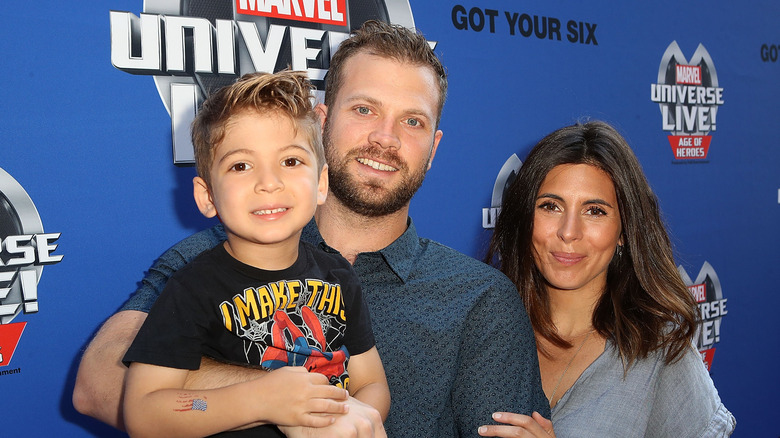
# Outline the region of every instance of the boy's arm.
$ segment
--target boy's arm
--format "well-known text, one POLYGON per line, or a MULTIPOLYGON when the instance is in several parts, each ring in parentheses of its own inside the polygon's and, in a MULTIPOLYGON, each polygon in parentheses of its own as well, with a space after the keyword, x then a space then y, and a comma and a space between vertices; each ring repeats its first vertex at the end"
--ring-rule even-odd
POLYGON ((348 364, 349 382, 349 392, 352 397, 375 408, 381 416, 382 421, 385 420, 389 412, 391 402, 389 389, 382 363, 376 347, 375 346, 363 353, 357 355, 351 356, 348 364))
POLYGON ((131 436, 204 436, 249 425, 265 424, 300 425, 311 427, 324 427, 334 422, 333 414, 345 413, 346 391, 329 385, 326 377, 316 373, 310 373, 302 367, 284 367, 264 375, 260 378, 216 389, 196 390, 181 389, 189 371, 140 363, 132 363, 128 372, 125 389, 124 410, 127 429, 131 436))
MULTIPOLYGON (((147 316, 146 312, 127 310, 116 313, 105 322, 84 353, 77 374, 73 395, 73 404, 78 412, 90 416, 121 430, 125 430, 122 408, 123 390, 127 369, 121 360, 147 316)), ((262 370, 230 365, 203 358, 200 369, 187 373, 184 388, 200 388, 213 389, 258 378, 268 372, 262 370)))

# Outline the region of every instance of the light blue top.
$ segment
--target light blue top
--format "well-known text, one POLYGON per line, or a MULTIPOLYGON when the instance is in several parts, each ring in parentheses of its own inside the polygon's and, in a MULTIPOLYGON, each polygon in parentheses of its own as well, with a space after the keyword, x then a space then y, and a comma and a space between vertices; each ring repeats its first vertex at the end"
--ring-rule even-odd
POLYGON ((608 340, 605 350, 583 373, 552 410, 552 421, 557 438, 618 437, 622 438, 639 437, 729 437, 737 424, 734 417, 724 406, 698 352, 692 346, 680 360, 670 365, 665 365, 663 355, 657 351, 633 364, 624 378, 623 365, 613 344, 608 340))

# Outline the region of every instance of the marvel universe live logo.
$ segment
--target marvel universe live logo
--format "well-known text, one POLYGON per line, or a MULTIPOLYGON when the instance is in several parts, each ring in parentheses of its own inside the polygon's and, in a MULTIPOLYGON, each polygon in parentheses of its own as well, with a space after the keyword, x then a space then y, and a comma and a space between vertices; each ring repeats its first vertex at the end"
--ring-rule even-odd
POLYGON ((506 192, 516 177, 522 165, 522 162, 517 155, 513 153, 504 163, 497 176, 494 184, 491 202, 491 207, 482 209, 482 224, 483 228, 488 229, 494 228, 499 214, 501 210, 501 206, 506 192))
MULTIPOLYGON (((111 45, 111 62, 118 69, 131 74, 154 76, 158 91, 171 117, 174 164, 192 164, 194 160, 189 128, 199 106, 209 92, 230 83, 243 74, 254 72, 272 72, 287 68, 305 72, 316 88, 314 95, 320 102, 324 94, 324 79, 331 55, 348 36, 351 27, 357 27, 347 0, 234 0, 227 2, 211 2, 206 0, 183 2, 176 12, 171 10, 170 2, 147 0, 144 4, 145 12, 138 15, 122 11, 110 11, 111 45), (211 17, 189 16, 189 9, 209 9, 211 17)), ((390 17, 394 23, 414 28, 408 1, 390 2, 385 0, 384 5, 360 3, 359 12, 375 12, 377 16, 390 17)))
POLYGON ((687 287, 697 302, 700 315, 702 321, 699 329, 698 344, 701 347, 707 347, 720 341, 720 335, 721 317, 728 313, 726 306, 727 302, 727 298, 718 299, 707 301, 706 287, 703 283, 687 287))
MULTIPOLYGON (((10 322, 22 311, 26 314, 37 313, 39 309, 37 288, 44 266, 59 263, 64 256, 52 254, 57 248, 56 242, 60 237, 60 233, 44 233, 41 219, 32 200, 21 185, 9 174, 0 167, 0 368, 9 365, 27 322, 10 322)), ((3 370, 2 375, 13 374, 15 370, 3 370)))
POLYGON ((720 281, 715 270, 706 260, 694 281, 682 266, 678 266, 678 271, 683 281, 697 304, 699 316, 699 321, 694 338, 698 349, 706 366, 709 370, 712 366, 715 350, 715 346, 720 340, 722 318, 727 314, 727 301, 724 297, 720 281))
MULTIPOLYGON (((344 23, 343 0, 327 2, 300 2, 305 6, 301 8, 298 2, 285 2, 287 7, 270 8, 270 2, 239 1, 236 12, 246 19, 216 19, 213 24, 207 18, 143 13, 138 17, 129 12, 111 11, 111 62, 119 70, 138 75, 153 75, 158 78, 170 77, 168 87, 158 87, 170 113, 173 133, 174 164, 191 164, 195 160, 189 137, 189 127, 207 91, 206 78, 234 78, 253 71, 272 72, 289 65, 293 70, 305 71, 315 85, 320 84, 328 70, 323 52, 332 53, 349 34, 346 28, 343 32, 272 24, 267 29, 259 29, 254 17, 262 16, 279 17, 322 23, 330 25, 344 23)), ((314 93, 321 99, 322 92, 318 90, 314 93)))
POLYGON ((651 84, 651 101, 659 104, 662 120, 662 129, 670 133, 668 137, 675 159, 706 159, 709 150, 711 139, 709 133, 716 130, 718 109, 724 103, 723 88, 719 87, 714 65, 708 53, 703 45, 699 45, 691 60, 687 61, 676 42, 672 42, 664 53, 659 70, 657 83, 651 84))
POLYGON ((569 19, 565 23, 559 18, 522 13, 475 7, 467 8, 462 5, 454 5, 451 11, 451 18, 453 26, 459 30, 469 30, 477 32, 481 32, 486 29, 491 33, 495 33, 499 27, 512 36, 533 37, 542 40, 565 41, 586 45, 598 45, 596 34, 597 24, 569 19))
POLYGON ((280 18, 343 26, 347 24, 345 13, 346 9, 346 0, 332 0, 306 1, 300 2, 296 0, 237 0, 237 13, 280 18))
MULTIPOLYGON (((173 76, 187 73, 237 76, 241 74, 239 54, 246 53, 254 71, 273 71, 280 57, 284 43, 289 44, 292 69, 306 71, 312 80, 323 80, 326 70, 320 55, 324 46, 329 46, 332 52, 348 36, 348 32, 338 32, 278 25, 270 25, 263 40, 256 23, 252 21, 217 19, 213 25, 207 18, 184 16, 164 16, 160 14, 142 14, 138 17, 129 12, 111 11, 111 61, 116 68, 134 74, 173 76), (185 44, 185 34, 192 34, 192 39, 185 44), (190 47, 192 60, 185 59, 190 47), (317 47, 311 47, 315 41, 319 43, 317 47)), ((297 19, 331 23, 336 19, 339 23, 344 20, 338 9, 322 10, 273 9, 267 15, 278 16, 283 13, 297 19), (298 13, 313 14, 309 17, 297 17, 298 13)), ((250 15, 266 15, 266 11, 260 7, 248 8, 249 2, 240 2, 248 4, 246 9, 238 9, 239 13, 250 15)))
MULTIPOLYGON (((13 284, 18 284, 21 290, 25 313, 38 313, 37 290, 38 274, 34 267, 59 263, 62 259, 63 255, 51 255, 58 246, 53 243, 59 239, 61 233, 43 233, 34 235, 17 235, 0 238, 0 256, 0 298, 5 298, 12 289, 13 284)), ((0 307, 0 316, 6 316, 13 315, 18 311, 18 307, 21 303, 15 304, 5 304, 0 307)))

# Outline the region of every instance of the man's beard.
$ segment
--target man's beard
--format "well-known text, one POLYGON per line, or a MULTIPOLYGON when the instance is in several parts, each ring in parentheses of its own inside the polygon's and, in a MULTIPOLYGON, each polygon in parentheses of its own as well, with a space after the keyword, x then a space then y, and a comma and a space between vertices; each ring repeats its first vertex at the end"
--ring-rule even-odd
POLYGON ((367 145, 361 148, 349 151, 345 157, 338 157, 331 142, 330 127, 326 119, 323 135, 323 140, 326 158, 328 164, 329 192, 348 208, 358 214, 369 217, 376 217, 388 215, 397 212, 408 204, 423 182, 428 166, 428 158, 418 169, 410 169, 407 163, 402 160, 394 149, 386 149, 373 145, 367 145), (384 189, 380 184, 369 181, 365 183, 358 183, 347 167, 360 156, 383 162, 392 166, 403 176, 399 186, 384 189))

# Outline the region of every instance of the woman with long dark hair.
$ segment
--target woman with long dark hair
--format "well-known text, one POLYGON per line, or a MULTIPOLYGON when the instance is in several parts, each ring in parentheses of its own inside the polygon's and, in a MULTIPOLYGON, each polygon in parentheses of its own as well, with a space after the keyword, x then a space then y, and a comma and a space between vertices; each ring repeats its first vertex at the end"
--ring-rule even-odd
POLYGON ((501 412, 493 416, 501 425, 480 428, 482 436, 547 436, 556 434, 561 437, 700 437, 729 436, 736 422, 722 402, 692 342, 697 326, 697 306, 675 267, 672 249, 657 202, 637 160, 624 138, 607 123, 594 121, 562 128, 546 136, 533 148, 505 196, 486 260, 497 265, 516 285, 530 317, 536 336, 543 388, 552 408, 552 423, 537 414, 530 416, 501 412))

